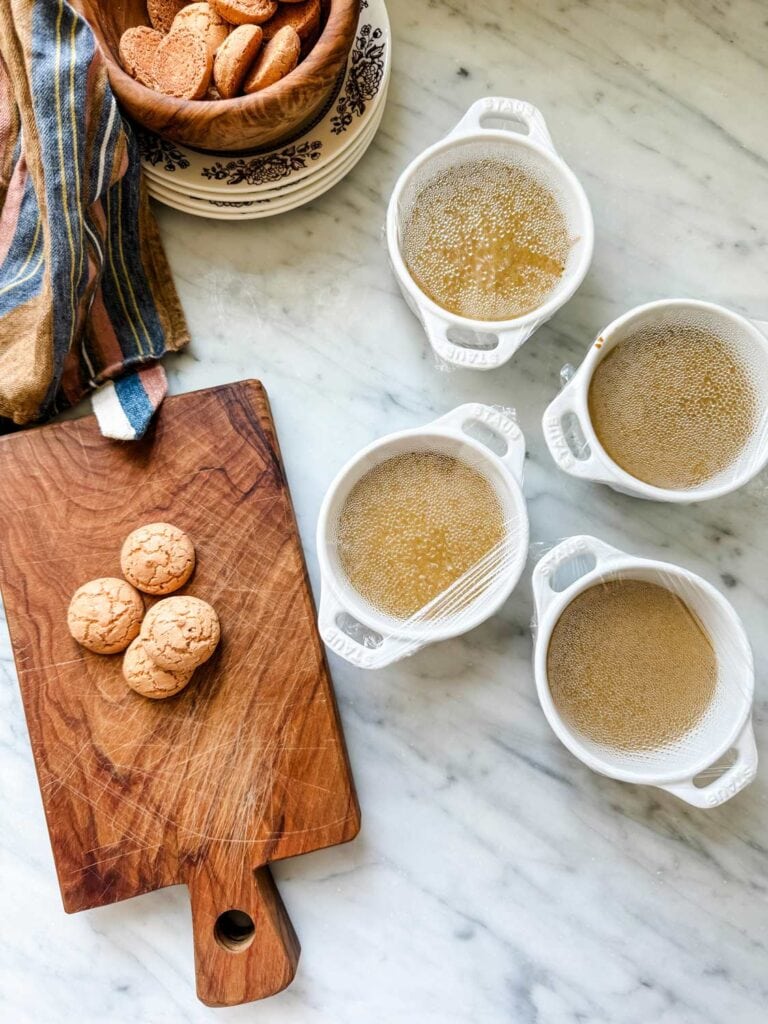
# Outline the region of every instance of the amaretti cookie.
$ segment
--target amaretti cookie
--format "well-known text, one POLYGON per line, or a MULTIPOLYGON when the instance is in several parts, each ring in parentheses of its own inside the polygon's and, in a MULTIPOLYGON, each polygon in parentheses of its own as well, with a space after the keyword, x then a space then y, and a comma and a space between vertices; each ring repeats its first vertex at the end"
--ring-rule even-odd
POLYGON ((221 98, 231 98, 238 94, 244 78, 260 49, 263 37, 262 29, 256 25, 240 25, 234 29, 218 49, 214 62, 214 81, 221 98))
POLYGON ((180 10, 187 5, 188 0, 147 0, 147 12, 152 26, 161 33, 165 34, 170 31, 173 21, 180 10))
POLYGON ((171 29, 172 34, 181 29, 186 29, 195 33, 205 40, 212 59, 218 48, 227 37, 230 31, 230 26, 208 2, 196 2, 183 7, 174 20, 171 29))
POLYGON ((161 521, 140 527, 127 536, 122 546, 120 558, 121 569, 126 579, 137 589, 152 595, 167 595, 178 589, 188 581, 195 567, 195 552, 193 544, 187 534, 176 526, 161 521))
POLYGON ((149 657, 161 668, 176 672, 191 670, 205 661, 212 655, 219 641, 220 631, 218 616, 212 606, 206 602, 192 596, 176 596, 162 600, 152 607, 143 621, 140 634, 149 657))
POLYGON ((183 99, 201 99, 206 95, 211 79, 213 64, 213 58, 204 37, 183 27, 167 35, 157 47, 152 67, 152 74, 158 91, 170 96, 183 99))
POLYGON ((137 590, 124 580, 112 577, 105 577, 92 580, 82 585, 73 595, 68 610, 67 621, 70 634, 79 644, 98 654, 111 654, 123 651, 139 633, 144 612, 143 600, 137 590))
POLYGON ((283 27, 290 26, 295 29, 303 43, 314 36, 319 28, 321 16, 321 7, 320 0, 302 0, 302 2, 287 4, 281 3, 277 12, 270 20, 263 25, 264 38, 267 42, 283 27))
POLYGON ((275 0, 211 0, 211 4, 223 19, 232 24, 238 25, 243 24, 260 24, 267 21, 275 15, 278 6, 275 0))
POLYGON ((126 682, 135 692, 152 699, 161 699, 176 695, 188 684, 195 669, 173 671, 161 668, 150 658, 143 640, 139 637, 133 641, 126 651, 123 661, 123 675, 126 682))
POLYGON ((288 74, 297 66, 301 49, 301 42, 298 34, 293 27, 287 25, 277 31, 273 38, 264 45, 253 66, 244 80, 243 89, 246 94, 254 93, 280 80, 288 74))
POLYGON ((119 55, 124 68, 131 76, 149 88, 155 88, 152 67, 156 50, 163 39, 163 33, 147 26, 138 26, 126 30, 121 37, 119 45, 119 55))

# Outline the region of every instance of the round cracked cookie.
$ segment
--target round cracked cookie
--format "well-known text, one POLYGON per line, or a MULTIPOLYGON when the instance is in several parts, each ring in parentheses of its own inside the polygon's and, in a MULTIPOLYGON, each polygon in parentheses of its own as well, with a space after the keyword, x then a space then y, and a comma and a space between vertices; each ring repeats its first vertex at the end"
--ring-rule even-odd
POLYGON ((195 567, 195 551, 189 536, 179 528, 167 523, 157 522, 140 527, 127 536, 123 544, 120 559, 122 572, 128 581, 138 589, 152 595, 167 595, 178 589, 188 581, 195 567))
POLYGON ((134 587, 124 580, 111 577, 93 579, 81 586, 72 597, 68 610, 67 619, 70 634, 81 645, 97 654, 111 654, 123 651, 139 633, 144 613, 144 605, 141 596, 134 587))
POLYGON ((143 639, 139 636, 128 647, 123 660, 123 676, 130 688, 145 697, 157 700, 173 696, 185 688, 192 676, 194 669, 179 671, 173 671, 161 668, 152 659, 148 653, 143 639))
POLYGON ((244 94, 251 94, 277 82, 290 73, 297 65, 300 56, 301 42, 298 34, 292 26, 286 25, 278 30, 274 36, 261 50, 252 68, 246 76, 243 87, 244 94))
POLYGON ((206 602, 192 596, 176 596, 160 601, 149 610, 141 626, 141 637, 151 658, 159 667, 176 672, 191 670, 205 661, 212 655, 219 641, 220 629, 218 617, 213 607, 206 602))

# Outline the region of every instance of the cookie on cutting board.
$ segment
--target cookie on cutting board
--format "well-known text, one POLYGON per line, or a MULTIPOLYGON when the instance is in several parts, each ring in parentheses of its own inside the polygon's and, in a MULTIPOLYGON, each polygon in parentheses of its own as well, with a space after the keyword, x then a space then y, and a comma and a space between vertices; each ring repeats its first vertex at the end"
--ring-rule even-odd
POLYGON ((161 668, 176 672, 192 670, 210 658, 219 642, 220 630, 218 617, 212 606, 203 600, 190 596, 174 596, 160 601, 150 609, 143 621, 140 634, 149 657, 161 668))
POLYGON ((184 531, 169 523, 157 522, 144 525, 131 532, 123 543, 120 556, 121 569, 126 579, 140 591, 157 596, 167 595, 183 586, 189 579, 195 567, 195 550, 191 540, 184 531))
POLYGON ((144 612, 144 603, 138 591, 124 580, 114 577, 103 577, 88 581, 76 590, 70 602, 67 615, 67 622, 70 634, 80 645, 95 653, 102 654, 113 654, 123 651, 139 633, 144 612))
POLYGON ((142 637, 137 637, 128 647, 123 660, 123 677, 131 689, 143 696, 156 700, 174 696, 186 687, 192 677, 194 669, 174 671, 160 668, 150 657, 142 637))

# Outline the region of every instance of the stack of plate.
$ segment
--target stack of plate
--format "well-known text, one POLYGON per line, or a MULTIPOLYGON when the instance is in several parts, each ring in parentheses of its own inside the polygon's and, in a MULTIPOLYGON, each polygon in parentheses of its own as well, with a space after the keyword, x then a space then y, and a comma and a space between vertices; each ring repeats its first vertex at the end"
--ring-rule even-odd
POLYGON ((202 153, 142 131, 138 137, 149 194, 170 207, 207 218, 235 220, 267 217, 292 210, 320 196, 340 181, 360 160, 371 143, 382 118, 391 68, 391 43, 389 22, 384 0, 361 0, 361 11, 355 39, 340 86, 321 119, 295 139, 274 148, 249 154, 202 153))

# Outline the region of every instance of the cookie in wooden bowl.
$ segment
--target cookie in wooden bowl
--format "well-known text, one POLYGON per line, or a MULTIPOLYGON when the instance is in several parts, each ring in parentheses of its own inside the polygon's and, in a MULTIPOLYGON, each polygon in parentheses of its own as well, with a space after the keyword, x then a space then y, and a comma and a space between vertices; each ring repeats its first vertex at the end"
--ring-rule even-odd
POLYGON ((246 76, 242 87, 246 94, 254 93, 275 84, 287 76, 297 66, 301 50, 301 41, 295 29, 288 25, 280 29, 263 48, 251 69, 246 76))
POLYGON ((234 28, 217 52, 214 64, 214 82, 220 96, 225 99, 235 97, 240 93, 243 82, 254 62, 263 42, 263 32, 260 26, 244 24, 234 28))
POLYGON ((354 41, 360 10, 360 0, 321 0, 321 25, 315 44, 292 71, 270 85, 250 94, 222 100, 193 100, 183 97, 159 94, 132 77, 122 66, 119 57, 119 39, 127 29, 149 24, 145 0, 126 0, 120 3, 105 3, 101 0, 72 0, 73 6, 89 20, 104 54, 113 90, 127 114, 146 129, 167 139, 199 149, 221 152, 243 150, 274 145, 298 134, 321 113, 330 99, 345 66, 354 41))
POLYGON ((233 25, 252 24, 260 25, 274 16, 278 8, 277 0, 210 0, 213 7, 224 20, 233 25))
POLYGON ((265 40, 270 40, 282 27, 291 26, 298 34, 303 46, 313 40, 321 25, 321 5, 320 0, 303 0, 297 3, 287 3, 283 0, 274 16, 262 26, 265 40))

